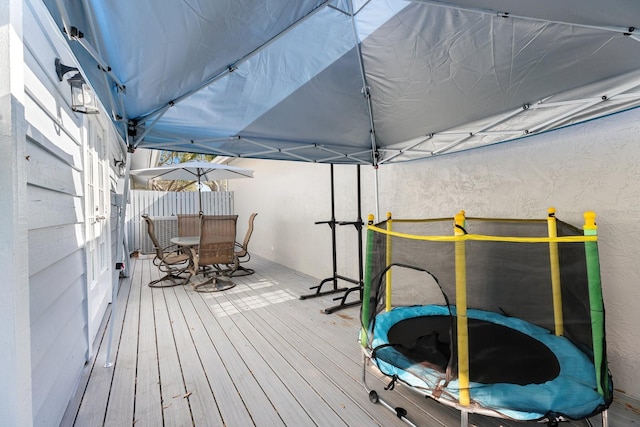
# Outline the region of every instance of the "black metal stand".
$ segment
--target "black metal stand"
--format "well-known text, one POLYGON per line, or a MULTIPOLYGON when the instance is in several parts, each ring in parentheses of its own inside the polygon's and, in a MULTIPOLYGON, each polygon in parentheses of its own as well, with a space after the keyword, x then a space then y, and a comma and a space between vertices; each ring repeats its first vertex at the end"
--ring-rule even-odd
POLYGON ((330 220, 317 222, 314 224, 329 224, 332 234, 332 249, 333 275, 323 280, 317 285, 310 288, 311 290, 316 289, 315 293, 300 296, 301 300, 334 293, 345 292, 342 296, 337 297, 332 300, 336 301, 340 301, 340 303, 324 310, 324 313, 329 314, 341 309, 361 304, 362 299, 363 281, 363 257, 362 236, 363 222, 361 216, 361 194, 360 171, 360 165, 357 165, 357 191, 358 217, 356 221, 336 221, 335 216, 334 170, 331 164, 331 212, 332 216, 330 220), (354 225, 358 233, 358 250, 359 272, 359 279, 354 279, 338 274, 337 267, 336 230, 336 225, 354 225), (346 302, 348 296, 354 291, 359 291, 358 299, 354 301, 346 302), (357 285, 349 288, 345 287, 338 287, 338 280, 344 281, 357 285), (332 283, 333 287, 328 290, 322 290, 323 285, 327 283, 332 283))

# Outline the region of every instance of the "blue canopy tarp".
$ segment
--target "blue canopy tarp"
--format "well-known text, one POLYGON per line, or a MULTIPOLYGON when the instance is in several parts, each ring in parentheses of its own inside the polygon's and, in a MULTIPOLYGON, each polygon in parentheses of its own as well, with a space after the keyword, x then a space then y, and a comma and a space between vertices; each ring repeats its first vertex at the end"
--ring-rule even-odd
POLYGON ((141 0, 44 0, 68 40, 83 72, 130 146, 222 155, 332 163, 378 164, 429 157, 516 139, 640 106, 640 31, 640 2, 629 0, 577 0, 522 2, 499 0, 413 1, 397 0, 261 0, 195 0, 173 1, 141 0))

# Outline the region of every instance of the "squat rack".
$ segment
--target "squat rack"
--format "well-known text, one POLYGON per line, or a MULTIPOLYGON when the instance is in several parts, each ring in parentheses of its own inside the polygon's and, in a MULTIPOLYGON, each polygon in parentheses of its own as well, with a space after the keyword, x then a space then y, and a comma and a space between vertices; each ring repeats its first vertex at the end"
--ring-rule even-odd
POLYGON ((361 209, 361 182, 360 165, 357 165, 357 201, 358 215, 356 221, 337 221, 335 217, 334 165, 331 163, 331 219, 327 221, 323 221, 315 222, 315 224, 328 224, 331 230, 332 242, 332 260, 333 272, 332 276, 325 278, 318 285, 308 288, 311 290, 315 289, 314 293, 299 296, 301 300, 331 294, 343 292, 343 295, 333 298, 334 301, 341 301, 336 305, 325 309, 324 313, 329 314, 345 308, 361 304, 362 300, 363 284, 363 250, 362 237, 363 225, 361 209), (359 274, 358 279, 347 277, 338 273, 337 262, 336 231, 336 225, 352 225, 357 229, 358 247, 358 260, 359 274), (352 293, 358 291, 358 299, 350 302, 346 302, 347 297, 352 293), (338 287, 338 279, 356 285, 351 287, 338 287), (327 290, 322 290, 323 285, 331 283, 333 287, 327 290))

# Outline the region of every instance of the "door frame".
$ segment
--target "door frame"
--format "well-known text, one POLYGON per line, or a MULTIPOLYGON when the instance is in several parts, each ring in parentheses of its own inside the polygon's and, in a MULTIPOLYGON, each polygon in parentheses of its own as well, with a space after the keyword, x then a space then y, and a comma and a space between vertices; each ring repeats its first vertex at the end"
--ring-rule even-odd
POLYGON ((113 273, 111 263, 111 253, 110 188, 109 137, 108 127, 100 115, 86 115, 84 129, 85 134, 83 151, 84 155, 84 191, 86 276, 86 289, 85 312, 87 324, 87 340, 88 344, 87 361, 91 358, 95 351, 93 344, 108 305, 111 301, 111 290, 113 273))

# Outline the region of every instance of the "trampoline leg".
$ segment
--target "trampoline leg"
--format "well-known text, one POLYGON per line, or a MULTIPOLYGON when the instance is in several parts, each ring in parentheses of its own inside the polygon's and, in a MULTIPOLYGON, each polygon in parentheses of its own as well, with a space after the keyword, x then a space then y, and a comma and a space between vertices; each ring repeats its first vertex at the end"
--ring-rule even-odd
POLYGON ((369 360, 366 355, 363 355, 363 367, 362 378, 364 387, 368 394, 371 390, 368 388, 366 380, 366 375, 368 360, 369 360))
POLYGON ((365 389, 369 394, 369 398, 372 403, 376 404, 380 404, 392 412, 405 423, 412 427, 419 427, 406 417, 406 411, 402 408, 395 408, 385 401, 386 400, 381 399, 375 390, 369 388, 366 383, 366 376, 367 364, 370 359, 365 355, 363 358, 363 384, 365 389))
POLYGON ((468 411, 464 410, 461 410, 461 427, 468 427, 468 411))
POLYGON ((602 427, 608 427, 608 411, 606 408, 602 413, 602 427))

